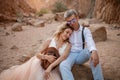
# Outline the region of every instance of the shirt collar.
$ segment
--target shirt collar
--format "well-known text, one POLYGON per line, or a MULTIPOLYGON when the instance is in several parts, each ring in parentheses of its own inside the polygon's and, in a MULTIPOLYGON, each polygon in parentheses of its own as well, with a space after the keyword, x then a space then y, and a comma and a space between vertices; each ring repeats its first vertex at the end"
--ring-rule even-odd
POLYGON ((84 27, 79 24, 79 30, 78 28, 77 33, 78 31, 82 31, 82 27, 84 27))
POLYGON ((79 30, 83 31, 82 30, 83 26, 81 25, 80 24, 79 30))

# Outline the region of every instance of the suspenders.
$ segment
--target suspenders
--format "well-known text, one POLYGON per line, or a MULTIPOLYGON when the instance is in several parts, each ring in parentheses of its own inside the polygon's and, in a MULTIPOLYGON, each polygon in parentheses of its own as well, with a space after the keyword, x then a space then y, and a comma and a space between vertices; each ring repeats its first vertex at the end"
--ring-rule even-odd
POLYGON ((83 25, 82 32, 82 39, 83 45, 82 46, 84 50, 85 44, 85 40, 84 33, 84 29, 85 27, 83 25))

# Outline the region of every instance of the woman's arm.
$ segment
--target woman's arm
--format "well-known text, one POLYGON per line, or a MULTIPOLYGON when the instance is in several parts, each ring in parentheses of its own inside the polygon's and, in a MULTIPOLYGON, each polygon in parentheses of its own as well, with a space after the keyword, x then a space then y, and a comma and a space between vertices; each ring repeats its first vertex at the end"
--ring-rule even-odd
POLYGON ((56 57, 51 55, 47 55, 41 54, 45 52, 49 45, 51 41, 51 39, 50 39, 46 41, 45 41, 42 46, 42 50, 41 48, 40 53, 36 54, 36 57, 40 59, 41 61, 41 59, 45 59, 49 61, 51 63, 55 61, 56 59, 56 57))
POLYGON ((62 55, 55 61, 45 70, 44 78, 47 80, 48 79, 50 75, 50 71, 61 62, 66 59, 70 52, 71 45, 72 44, 68 43, 66 48, 63 54, 64 55, 62 55))
POLYGON ((70 52, 71 46, 70 42, 69 44, 68 42, 66 49, 65 49, 63 54, 54 62, 47 68, 51 68, 51 69, 58 65, 59 63, 67 58, 70 52))
POLYGON ((58 65, 58 64, 67 58, 70 52, 71 46, 70 42, 69 44, 68 42, 66 49, 65 49, 63 54, 54 62, 50 65, 51 69, 58 65))

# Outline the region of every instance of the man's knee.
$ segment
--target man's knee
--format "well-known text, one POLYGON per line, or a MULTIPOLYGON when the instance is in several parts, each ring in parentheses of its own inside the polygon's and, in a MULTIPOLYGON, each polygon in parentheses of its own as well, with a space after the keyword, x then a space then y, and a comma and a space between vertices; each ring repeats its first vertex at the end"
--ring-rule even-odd
POLYGON ((59 66, 60 70, 69 69, 70 69, 70 66, 66 64, 69 64, 65 61, 62 61, 64 62, 61 62, 59 66))

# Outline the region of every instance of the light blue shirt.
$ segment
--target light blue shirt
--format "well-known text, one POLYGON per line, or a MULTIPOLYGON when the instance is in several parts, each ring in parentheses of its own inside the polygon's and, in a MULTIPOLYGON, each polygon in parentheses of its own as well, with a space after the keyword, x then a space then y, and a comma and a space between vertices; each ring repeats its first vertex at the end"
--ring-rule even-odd
MULTIPOLYGON (((82 40, 82 30, 83 26, 80 25, 79 29, 77 31, 73 31, 73 32, 70 38, 70 43, 72 44, 71 51, 72 52, 78 52, 82 50, 83 43, 82 40)), ((92 37, 91 31, 90 31, 86 26, 84 30, 85 44, 90 52, 93 50, 97 50, 95 44, 95 43, 92 37)))

